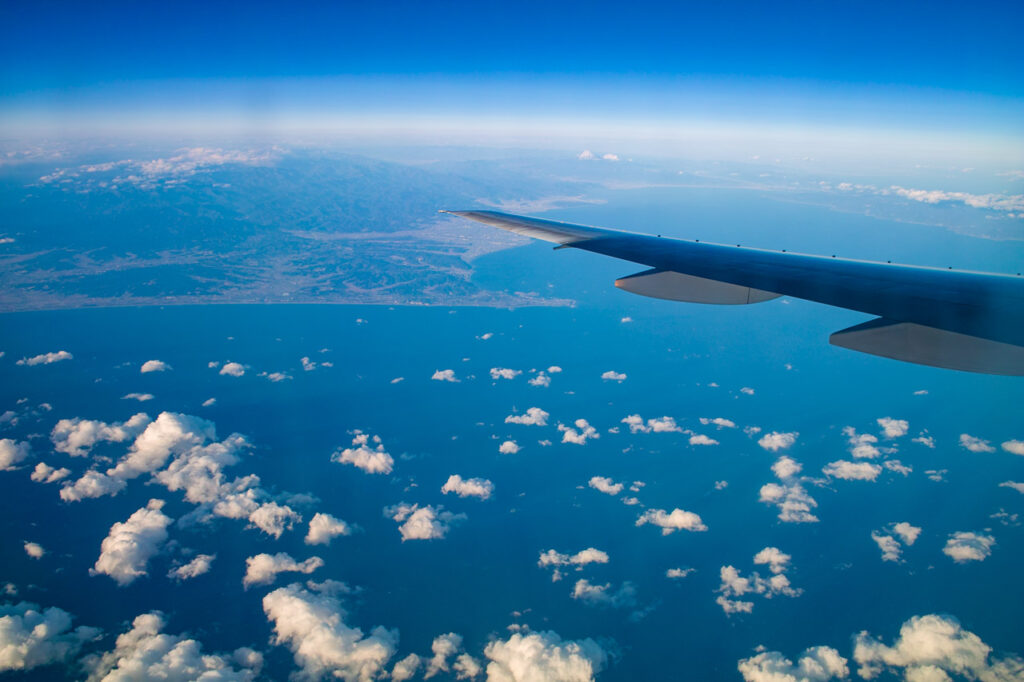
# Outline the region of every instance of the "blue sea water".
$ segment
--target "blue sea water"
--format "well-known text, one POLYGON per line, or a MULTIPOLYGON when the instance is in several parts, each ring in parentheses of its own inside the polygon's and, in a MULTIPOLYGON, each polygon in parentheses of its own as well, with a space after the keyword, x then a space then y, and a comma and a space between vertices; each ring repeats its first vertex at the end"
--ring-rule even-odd
MULTIPOLYGON (((62 608, 108 633, 101 649, 139 613, 156 609, 168 614, 168 632, 189 632, 210 652, 250 646, 267 653, 266 678, 283 679, 295 668, 289 651, 273 645, 260 599, 274 586, 242 589, 246 557, 261 552, 323 557, 326 565, 310 577, 343 581, 359 591, 347 597, 347 622, 367 631, 378 624, 401 631, 399 654, 428 654, 434 636, 456 631, 478 659, 489 639, 507 637, 510 623, 558 632, 564 639, 596 638, 614 657, 600 680, 737 679, 736 663, 762 645, 793 658, 808 646, 829 645, 850 658, 853 635, 864 630, 890 641, 908 617, 929 613, 951 614, 998 651, 1024 651, 1019 621, 1024 535, 1019 524, 1002 525, 993 513, 1021 513, 1024 497, 998 483, 1024 480, 1024 459, 997 448, 1004 441, 1024 438, 1024 386, 1019 379, 948 372, 851 353, 827 345, 828 333, 862 321, 863 315, 788 299, 734 309, 681 305, 630 296, 611 287, 612 279, 635 271, 630 264, 535 244, 477 260, 476 281, 491 288, 536 291, 577 300, 575 307, 521 309, 330 306, 226 306, 102 309, 10 314, 0 317, 0 412, 49 403, 53 410, 2 428, 0 436, 32 442, 30 466, 0 474, 1 581, 17 584, 20 598, 62 608), (164 511, 178 520, 192 509, 177 494, 138 478, 119 496, 63 504, 55 487, 28 480, 36 460, 82 472, 91 462, 54 452, 47 436, 57 419, 77 417, 121 422, 140 410, 154 417, 164 409, 214 421, 219 437, 241 432, 254 446, 231 475, 258 474, 271 493, 309 493, 320 500, 299 508, 306 519, 321 510, 360 527, 327 547, 303 545, 304 523, 276 540, 233 520, 170 528, 170 544, 149 564, 149 575, 125 587, 88 572, 110 527, 155 497, 168 501, 164 511), (784 523, 757 497, 778 454, 765 451, 742 427, 800 433, 789 453, 814 478, 828 462, 849 458, 843 426, 878 435, 878 417, 906 419, 911 432, 890 443, 912 474, 883 471, 875 482, 834 480, 805 486, 818 503, 819 523, 784 523), (732 565, 749 575, 754 554, 768 545, 793 555, 788 575, 800 597, 754 598, 753 613, 727 616, 715 602, 720 566, 732 565), (382 508, 402 501, 436 505, 467 516, 441 540, 404 542, 382 508), (371 475, 329 460, 357 429, 379 436, 396 461, 393 475, 371 475), (547 549, 572 554, 591 546, 608 552, 610 560, 555 582, 536 562, 547 549), (957 565, 941 552, 950 532, 987 530, 998 542, 987 560, 957 565), (662 535, 657 527, 634 525, 642 508, 678 508, 698 513, 709 530, 662 535), (870 533, 902 520, 924 529, 901 563, 883 562, 870 533), (570 597, 580 576, 595 584, 635 584, 635 606, 596 608, 570 597), (718 446, 689 445, 687 433, 628 433, 622 418, 673 416, 680 426, 719 440, 718 446), (185 550, 218 555, 209 574, 177 584, 164 576, 185 550), (490 479, 496 488, 489 500, 445 496, 439 490, 450 474, 490 479), (592 475, 645 484, 636 494, 643 506, 628 506, 587 486, 592 475), (563 442, 555 425, 584 418, 601 434, 582 446, 563 442), (505 416, 538 406, 551 414, 548 427, 505 424, 505 416), (55 350, 71 351, 74 360, 35 367, 17 366, 17 359, 55 350), (963 432, 990 440, 996 452, 972 453, 957 444, 963 432), (528 386, 529 371, 561 366, 548 387, 528 386), (243 377, 220 376, 210 361, 246 364, 243 377), (140 364, 155 357, 173 370, 140 375, 140 364), (493 366, 523 370, 514 380, 491 380, 493 366), (700 417, 728 417, 735 430, 699 424, 700 417), (49 552, 35 561, 20 548, 29 539, 49 552), (430 379, 442 368, 455 370, 458 384, 430 379), (665 578, 674 566, 697 569, 683 580, 665 578), (934 450, 909 441, 924 431, 936 440, 934 450), (515 455, 497 452, 507 438, 523 447, 515 455), (153 393, 148 403, 121 399, 130 392, 153 393), (301 357, 334 365, 303 371, 301 357), (286 372, 289 380, 272 383, 258 373, 286 372), (608 369, 628 375, 621 383, 600 378, 608 369), (925 470, 946 470, 942 482, 929 479, 925 470)), ((842 243, 855 257, 957 258, 964 267, 1007 269, 1021 249, 922 227, 840 217, 821 208, 793 205, 775 229, 757 222, 756 203, 685 197, 693 221, 679 220, 673 195, 636 200, 654 210, 572 208, 552 217, 673 234, 770 246, 784 236, 814 252, 842 243), (719 238, 689 226, 712 220, 711 206, 731 206, 719 238), (837 222, 826 238, 818 228, 827 217, 837 222)), ((120 457, 127 444, 102 444, 91 457, 120 457)), ((63 673, 48 667, 25 677, 50 680, 63 673)))

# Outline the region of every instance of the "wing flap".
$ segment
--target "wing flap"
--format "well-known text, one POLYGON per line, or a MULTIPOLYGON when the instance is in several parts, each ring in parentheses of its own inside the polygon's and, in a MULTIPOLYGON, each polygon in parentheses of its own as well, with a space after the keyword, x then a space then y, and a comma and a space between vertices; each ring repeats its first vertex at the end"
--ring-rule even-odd
POLYGON ((730 305, 739 305, 756 303, 778 298, 780 294, 773 293, 720 281, 655 268, 615 280, 615 286, 631 293, 661 299, 695 303, 730 305))
POLYGON ((912 323, 878 318, 834 333, 829 340, 831 344, 848 349, 903 361, 950 369, 988 374, 1024 376, 1024 351, 1022 347, 912 323))

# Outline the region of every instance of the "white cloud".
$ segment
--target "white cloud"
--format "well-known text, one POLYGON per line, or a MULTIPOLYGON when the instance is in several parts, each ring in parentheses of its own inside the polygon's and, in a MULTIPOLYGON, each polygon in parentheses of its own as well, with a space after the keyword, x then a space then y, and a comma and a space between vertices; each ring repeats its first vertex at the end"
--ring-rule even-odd
POLYGON ((444 370, 436 370, 431 377, 432 380, 456 383, 460 381, 456 377, 454 370, 450 369, 446 369, 444 370))
POLYGON ((519 452, 521 448, 515 441, 511 440, 505 440, 499 447, 499 453, 504 454, 515 454, 519 452))
POLYGON ((193 680, 214 680, 226 682, 251 682, 259 672, 263 662, 262 655, 248 648, 237 649, 233 656, 205 653, 198 641, 179 635, 172 635, 161 632, 165 624, 162 613, 152 612, 135 617, 130 631, 118 635, 113 651, 86 657, 83 665, 90 673, 88 680, 100 682, 140 682, 159 679, 168 682, 187 682, 193 680))
POLYGON ((387 661, 395 654, 398 638, 398 631, 375 627, 365 638, 362 631, 345 623, 347 615, 337 597, 328 592, 314 593, 296 584, 274 590, 263 598, 263 608, 273 626, 275 643, 287 646, 293 652, 296 664, 300 667, 305 678, 313 680, 328 676, 342 679, 348 682, 370 682, 381 676, 387 661))
POLYGON ((793 459, 787 456, 781 456, 771 467, 773 474, 780 479, 787 479, 799 473, 802 469, 802 465, 793 459))
POLYGON ((935 449, 935 442, 933 437, 927 435, 921 434, 921 435, 912 439, 912 442, 920 444, 931 449, 935 449))
POLYGON ((909 475, 913 471, 912 467, 905 465, 899 460, 887 460, 883 462, 883 466, 887 469, 905 476, 909 475))
POLYGON ((242 364, 235 362, 226 362, 221 368, 219 372, 220 375, 235 377, 242 377, 245 373, 245 368, 242 364))
POLYGON ((902 550, 901 541, 903 546, 910 546, 914 544, 922 529, 907 522, 901 522, 888 525, 883 531, 872 531, 871 536, 882 552, 882 560, 897 562, 901 560, 902 550))
POLYGON ((627 317, 622 317, 619 322, 624 324, 633 322, 633 318, 626 316, 627 317))
POLYGON ((803 590, 793 588, 785 572, 790 566, 791 556, 774 547, 765 547, 754 556, 754 563, 758 565, 767 565, 772 575, 766 578, 755 572, 745 577, 737 569, 730 565, 720 567, 721 584, 718 590, 719 596, 716 600, 726 614, 752 612, 754 602, 737 599, 749 595, 760 595, 768 599, 778 595, 797 597, 803 590))
POLYGON ((679 579, 687 577, 697 570, 694 568, 671 568, 666 571, 666 578, 679 579))
POLYGON ((62 487, 59 494, 62 500, 69 502, 75 502, 85 499, 101 497, 105 495, 116 495, 125 488, 127 484, 123 479, 109 476, 97 471, 91 470, 86 472, 75 482, 66 484, 62 487))
POLYGON ((843 460, 839 460, 830 463, 823 468, 822 472, 827 476, 844 480, 857 480, 874 481, 882 470, 881 466, 868 462, 855 462, 843 460))
POLYGON ((879 449, 874 445, 878 440, 876 436, 869 434, 858 434, 853 427, 848 426, 843 428, 843 433, 848 439, 850 453, 854 458, 863 459, 871 459, 879 457, 881 453, 879 449))
POLYGON ((520 375, 523 371, 506 368, 490 368, 490 374, 491 378, 496 381, 502 379, 511 380, 520 375))
POLYGON ((606 153, 601 156, 602 160, 613 161, 620 161, 618 155, 611 153, 606 153))
POLYGON ((456 633, 447 633, 434 638, 431 647, 433 655, 426 665, 424 679, 432 678, 440 672, 450 672, 450 667, 448 659, 454 656, 461 649, 463 638, 456 633))
POLYGON ((586 420, 581 418, 574 421, 575 428, 568 427, 563 424, 558 424, 558 430, 564 434, 561 442, 584 445, 588 439, 596 439, 600 438, 600 434, 586 420))
POLYGON ((590 682, 605 667, 607 656, 602 647, 590 638, 580 641, 563 641, 557 633, 550 631, 536 633, 513 633, 508 640, 492 640, 486 647, 484 653, 489 660, 486 670, 488 682, 590 682))
POLYGON ((594 476, 589 481, 589 487, 597 490, 603 493, 611 495, 617 495, 623 490, 624 484, 620 483, 616 483, 610 478, 598 476, 594 476))
POLYGON ((620 373, 613 370, 609 370, 602 373, 601 378, 606 381, 615 381, 620 383, 627 379, 627 375, 624 373, 620 373))
POLYGON ((488 332, 483 334, 476 337, 479 340, 487 340, 491 339, 494 335, 494 333, 492 332, 488 332))
POLYGON ((922 529, 921 527, 917 527, 907 522, 899 522, 891 526, 892 531, 898 535, 905 545, 910 546, 914 544, 922 529))
POLYGON ((292 375, 282 372, 275 372, 269 373, 260 371, 259 376, 265 378, 273 383, 278 383, 284 381, 293 379, 292 375))
POLYGON ((595 154, 589 150, 584 150, 576 156, 580 160, 592 160, 597 158, 595 154))
POLYGON ((24 544, 24 550, 29 557, 35 559, 41 559, 46 554, 46 550, 38 543, 26 541, 24 544))
POLYGON ((207 554, 197 554, 192 560, 169 571, 168 577, 179 581, 188 580, 199 576, 209 572, 216 557, 215 555, 207 554))
POLYGON ((1024 456, 1024 441, 1016 440, 1010 440, 1002 443, 1001 446, 1004 451, 1014 454, 1024 456))
POLYGON ((136 400, 140 402, 145 402, 154 399, 154 395, 149 393, 143 393, 134 392, 126 394, 121 398, 124 400, 136 400))
POLYGON ((488 499, 494 491, 494 485, 490 480, 479 478, 462 479, 459 475, 455 474, 450 476, 440 491, 445 494, 454 493, 463 498, 472 496, 484 500, 488 499))
POLYGON ((248 557, 246 561, 246 572, 243 579, 243 584, 246 589, 254 585, 263 585, 272 583, 280 572, 294 572, 309 574, 324 566, 324 562, 319 556, 313 556, 301 562, 297 561, 287 553, 280 552, 274 555, 263 553, 248 557))
POLYGON ((937 615, 913 616, 901 626, 899 636, 892 646, 888 646, 863 631, 856 636, 853 657, 860 666, 858 672, 862 678, 873 679, 885 671, 902 672, 907 682, 939 682, 951 680, 951 674, 963 679, 993 682, 1019 679, 1024 667, 1024 660, 1014 654, 1002 659, 991 656, 992 649, 975 634, 966 630, 953 618, 937 615))
POLYGON ((533 386, 546 387, 551 385, 551 377, 543 371, 540 371, 536 376, 528 380, 528 384, 533 386))
POLYGON ((414 677, 421 664, 421 657, 413 653, 398 661, 394 666, 391 672, 391 676, 392 682, 405 682, 414 677))
POLYGON ((899 196, 915 201, 930 204, 936 204, 944 202, 961 203, 969 207, 1011 212, 1024 211, 1024 195, 974 194, 956 191, 909 189, 894 185, 888 190, 882 190, 878 192, 884 194, 890 191, 899 196))
POLYGON ((719 417, 717 418, 706 418, 702 417, 699 420, 702 425, 716 425, 719 429, 726 428, 736 428, 736 424, 731 420, 719 417))
POLYGON ((1005 481, 999 484, 999 487, 1005 487, 1013 489, 1022 494, 1024 494, 1024 482, 1005 481))
POLYGON ((77 457, 86 456, 95 444, 102 441, 113 442, 121 442, 137 436, 150 422, 149 416, 141 412, 134 415, 128 420, 122 423, 107 423, 99 421, 76 418, 59 420, 51 432, 51 439, 56 450, 77 457))
POLYGON ((0 439, 0 471, 6 471, 15 469, 17 464, 25 460, 28 456, 30 452, 30 445, 26 442, 18 442, 8 438, 0 439))
POLYGON ((703 434, 692 434, 689 439, 689 445, 701 445, 705 446, 718 445, 720 442, 703 434))
POLYGON ((302 516, 286 505, 281 505, 273 501, 260 504, 248 514, 250 525, 275 538, 279 538, 285 530, 290 530, 294 524, 302 521, 302 516))
POLYGON ((101 545, 101 553, 94 566, 90 571, 91 575, 106 574, 122 586, 129 584, 137 578, 146 575, 146 570, 149 559, 158 552, 168 536, 167 528, 173 520, 160 511, 165 503, 161 500, 151 499, 146 506, 133 513, 126 521, 114 523, 101 545))
POLYGON ((551 374, 561 373, 563 370, 560 366, 554 365, 547 367, 547 372, 551 374))
POLYGON ((478 676, 483 670, 479 661, 467 653, 461 653, 452 666, 458 680, 468 679, 472 679, 478 676))
POLYGON ((587 565, 597 563, 606 565, 609 561, 609 556, 606 552, 590 547, 572 555, 560 553, 553 549, 540 553, 538 566, 542 568, 553 568, 552 581, 556 582, 564 576, 558 568, 570 566, 580 570, 587 565))
POLYGON ((902 553, 902 548, 899 542, 893 537, 889 535, 885 535, 876 531, 872 531, 871 535, 872 539, 878 546, 882 553, 882 560, 896 562, 900 561, 902 553))
POLYGON ((995 538, 989 535, 971 532, 960 531, 950 535, 942 552, 958 563, 963 563, 969 561, 982 561, 991 555, 992 548, 995 544, 995 538))
POLYGON ((987 452, 985 453, 995 452, 995 448, 990 445, 989 441, 984 440, 965 433, 960 435, 959 440, 960 446, 974 453, 987 452))
POLYGON ((909 426, 908 421, 885 417, 877 419, 877 422, 882 429, 886 438, 893 439, 904 436, 908 432, 909 426))
POLYGON ((44 364, 52 364, 57 362, 69 360, 73 359, 73 355, 69 351, 62 350, 57 352, 50 352, 30 357, 26 357, 21 359, 16 362, 17 365, 26 366, 34 366, 44 364))
POLYGON ((154 359, 153 360, 149 360, 143 363, 140 369, 140 373, 161 372, 166 371, 171 369, 170 365, 163 361, 154 359))
POLYGON ((304 540, 306 544, 313 545, 321 544, 328 545, 334 537, 352 534, 352 528, 346 522, 326 513, 316 513, 309 522, 309 530, 304 540))
POLYGON ((367 473, 380 474, 391 474, 394 462, 393 457, 385 451, 379 436, 370 436, 359 430, 354 430, 352 443, 353 447, 341 449, 331 455, 331 461, 352 465, 367 473), (375 446, 371 448, 370 443, 371 439, 375 446))
POLYGON ((547 420, 550 414, 538 407, 529 407, 525 414, 517 415, 510 415, 505 418, 505 423, 511 423, 515 424, 543 426, 547 425, 547 420))
POLYGON ((216 398, 210 398, 206 400, 202 403, 203 408, 204 407, 210 407, 216 404, 216 398))
POLYGON ((636 605, 636 587, 629 581, 622 583, 618 590, 612 590, 611 582, 599 585, 590 583, 588 579, 582 578, 575 583, 571 596, 575 600, 581 601, 587 605, 616 608, 630 607, 636 605))
POLYGON ((707 527, 702 521, 699 515, 676 508, 669 513, 662 509, 648 509, 636 520, 635 525, 640 526, 649 523, 661 527, 663 536, 679 530, 685 530, 693 532, 707 531, 707 527))
POLYGON ((300 360, 301 365, 304 371, 312 371, 316 370, 317 366, 316 362, 311 360, 308 356, 303 356, 300 360))
POLYGON ((64 468, 55 468, 43 462, 38 462, 31 476, 31 480, 42 483, 51 483, 59 481, 67 477, 71 473, 70 469, 64 468))
POLYGON ((41 608, 35 604, 23 601, 17 604, 0 604, 0 672, 21 671, 68 661, 76 656, 83 644, 98 638, 102 631, 95 628, 81 626, 71 630, 72 617, 68 612, 56 607, 41 608))
POLYGON ((797 523, 819 521, 810 511, 818 505, 794 476, 802 469, 801 465, 788 457, 783 456, 773 465, 772 470, 782 483, 767 483, 760 489, 759 498, 761 502, 776 505, 779 510, 778 518, 783 521, 797 523))
POLYGON ((455 514, 444 510, 442 506, 433 507, 429 505, 421 507, 417 504, 403 503, 384 508, 384 515, 400 524, 399 529, 403 542, 410 540, 419 540, 440 539, 445 537, 453 524, 466 518, 465 514, 455 514))
POLYGON ((665 416, 658 418, 648 419, 645 424, 645 420, 638 414, 631 414, 619 421, 627 425, 631 433, 649 433, 682 432, 683 430, 676 423, 673 417, 665 416))
POLYGON ((739 390, 743 393, 747 395, 753 395, 755 394, 755 390, 753 388, 749 387, 743 387, 739 390))
POLYGON ((767 450, 774 452, 790 448, 796 442, 799 432, 778 432, 774 431, 761 437, 758 441, 758 445, 767 450))
MULTIPOLYGON (((163 412, 150 424, 146 416, 147 426, 135 439, 128 453, 107 474, 118 478, 127 479, 135 478, 143 473, 155 471, 163 467, 172 453, 183 453, 214 437, 215 431, 213 423, 199 418, 177 413, 163 412)), ((132 420, 146 415, 135 415, 132 420)))
POLYGON ((763 651, 749 658, 739 660, 737 668, 746 682, 826 682, 833 679, 846 679, 849 674, 848 661, 834 649, 825 645, 806 649, 795 664, 780 653, 773 651, 763 651))

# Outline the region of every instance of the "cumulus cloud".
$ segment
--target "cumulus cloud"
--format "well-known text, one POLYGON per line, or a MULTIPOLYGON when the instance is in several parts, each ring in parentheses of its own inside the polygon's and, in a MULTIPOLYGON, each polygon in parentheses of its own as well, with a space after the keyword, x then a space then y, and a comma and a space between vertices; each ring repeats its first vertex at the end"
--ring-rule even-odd
POLYGON ((490 374, 491 378, 496 381, 502 379, 511 380, 522 374, 522 370, 517 370, 506 368, 490 368, 490 374))
POLYGON ((914 616, 902 624, 898 638, 890 647, 863 631, 856 636, 853 657, 859 666, 858 673, 863 679, 874 679, 887 670, 897 673, 902 672, 907 681, 917 682, 950 680, 952 675, 965 679, 991 681, 1019 679, 1024 672, 1024 660, 1014 654, 1000 659, 992 655, 992 649, 975 634, 962 628, 959 622, 949 616, 930 615, 914 616))
POLYGON ((703 434, 692 434, 689 439, 689 445, 701 445, 705 446, 718 445, 720 442, 703 434))
POLYGON ((669 568, 666 572, 666 577, 672 579, 679 579, 687 577, 697 570, 694 568, 680 568, 669 568))
POLYGON ((806 649, 795 664, 777 651, 763 651, 749 658, 740 660, 737 667, 745 682, 826 682, 833 679, 846 679, 849 674, 848 661, 834 649, 825 645, 806 649))
POLYGON ((91 575, 106 574, 122 586, 129 584, 137 578, 146 575, 146 570, 149 559, 158 552, 168 536, 167 528, 173 520, 160 511, 164 505, 163 500, 151 499, 146 506, 133 513, 126 521, 114 523, 101 545, 101 553, 94 566, 90 571, 91 575))
POLYGON ((140 402, 145 402, 154 399, 154 395, 149 393, 144 393, 132 392, 122 396, 122 400, 136 400, 140 402))
POLYGON ((479 661, 467 653, 461 653, 456 659, 452 666, 458 680, 468 679, 472 679, 478 676, 483 670, 479 661))
POLYGON ((290 530, 295 524, 302 521, 302 516, 286 505, 281 505, 273 501, 260 504, 247 515, 250 526, 279 539, 285 530, 290 530))
POLYGON ((77 480, 62 487, 59 494, 61 499, 67 502, 73 502, 110 495, 116 495, 125 488, 127 484, 123 479, 109 476, 97 471, 91 470, 86 472, 77 480))
POLYGON ((752 612, 753 602, 739 599, 746 596, 760 595, 768 599, 778 595, 797 597, 803 590, 793 588, 785 572, 789 568, 791 556, 774 547, 765 547, 754 556, 754 564, 759 565, 767 565, 771 574, 767 579, 756 572, 744 577, 735 567, 729 565, 720 567, 721 584, 717 591, 719 595, 716 600, 726 614, 752 612))
POLYGON ((441 492, 445 494, 454 493, 461 497, 477 497, 482 500, 488 499, 494 491, 494 485, 490 480, 479 478, 462 479, 460 475, 454 474, 449 477, 445 484, 441 487, 441 492))
POLYGON ((683 429, 679 427, 673 417, 665 416, 658 418, 649 419, 645 421, 639 414, 632 414, 622 419, 621 422, 627 425, 631 433, 656 433, 683 432, 683 429))
POLYGON ((551 385, 551 377, 543 371, 540 371, 536 376, 528 380, 528 384, 533 386, 546 387, 551 385))
POLYGON ((1015 490, 1020 493, 1024 495, 1024 482, 1005 481, 999 484, 999 487, 1006 487, 1015 490))
POLYGON ((786 456, 781 456, 772 467, 772 471, 781 482, 777 483, 771 482, 763 485, 759 493, 759 500, 763 503, 776 505, 779 510, 778 518, 783 521, 796 523, 807 522, 817 522, 818 518, 811 511, 817 506, 817 502, 809 495, 796 475, 801 471, 802 467, 799 463, 786 456))
POLYGON ((563 577, 560 567, 574 567, 579 570, 592 563, 606 564, 610 561, 607 552, 591 547, 572 555, 560 553, 553 549, 541 552, 537 565, 542 568, 553 568, 552 581, 556 582, 563 577))
POLYGON ((0 672, 21 671, 68 661, 76 656, 83 644, 98 638, 101 633, 100 629, 81 626, 71 630, 72 615, 57 607, 42 608, 36 604, 23 601, 17 604, 0 604, 0 672))
POLYGON ((779 432, 773 431, 762 436, 758 441, 758 445, 763 448, 772 452, 788 449, 794 444, 798 436, 798 432, 779 432))
POLYGON ((991 555, 992 547, 996 544, 994 537, 980 533, 960 531, 950 535, 942 552, 958 563, 963 563, 969 561, 982 561, 991 555))
POLYGON ((972 452, 979 453, 983 452, 988 453, 995 452, 995 448, 990 445, 989 441, 964 433, 960 435, 959 442, 962 447, 972 452))
POLYGON ((449 659, 457 654, 462 646, 463 637, 456 633, 447 633, 434 638, 431 647, 433 655, 426 665, 424 679, 432 678, 440 672, 450 672, 449 659))
POLYGON ((698 514, 676 508, 669 513, 662 509, 648 509, 636 520, 635 525, 639 527, 648 523, 660 527, 663 535, 667 535, 678 530, 684 530, 694 532, 706 531, 707 527, 702 521, 698 514))
POLYGON ((822 471, 826 476, 846 480, 857 480, 874 481, 882 470, 881 466, 868 462, 855 462, 843 460, 839 460, 830 463, 823 467, 822 471))
POLYGON ((236 362, 226 362, 221 368, 219 372, 220 375, 235 377, 242 377, 245 373, 245 366, 236 362))
POLYGON ((246 558, 246 572, 243 579, 243 584, 246 589, 254 585, 263 585, 272 583, 278 574, 286 572, 296 572, 306 574, 310 574, 324 565, 324 561, 318 556, 311 557, 301 562, 297 561, 287 553, 280 552, 273 555, 262 553, 246 558))
POLYGON ((719 417, 717 418, 706 418, 702 417, 699 420, 702 425, 714 425, 720 429, 725 428, 736 428, 736 424, 731 420, 719 417))
POLYGON ((529 407, 525 414, 515 415, 510 415, 505 418, 505 423, 528 425, 543 426, 547 425, 547 420, 550 414, 538 407, 529 407))
POLYGON ((550 631, 535 633, 513 633, 508 640, 493 640, 486 647, 484 653, 489 660, 486 670, 488 682, 589 682, 603 669, 607 661, 607 654, 596 642, 589 638, 579 641, 563 641, 557 633, 550 631))
POLYGON ((440 539, 445 537, 453 524, 466 519, 466 514, 456 514, 444 510, 442 506, 435 507, 430 505, 421 507, 417 504, 403 503, 387 507, 383 511, 385 516, 392 519, 400 524, 399 529, 403 542, 410 540, 421 540, 440 539))
MULTIPOLYGON (((214 425, 208 421, 182 414, 163 412, 151 424, 146 416, 146 428, 136 437, 126 456, 119 461, 115 467, 106 473, 111 476, 123 479, 134 478, 144 473, 156 471, 164 466, 172 453, 183 453, 214 437, 215 433, 214 425)), ((133 420, 141 416, 136 414, 133 420)))
POLYGON ((136 616, 130 630, 118 636, 114 649, 99 656, 91 655, 84 660, 84 667, 90 672, 89 681, 130 682, 160 679, 169 682, 186 682, 192 680, 214 680, 226 682, 249 682, 257 676, 263 664, 262 655, 248 648, 237 649, 232 655, 204 653, 198 641, 184 636, 162 633, 165 624, 163 615, 157 611, 136 616))
POLYGON ((128 420, 122 423, 107 423, 100 421, 77 418, 59 420, 51 432, 51 439, 56 450, 75 457, 86 456, 98 442, 121 442, 135 437, 150 424, 150 419, 147 414, 141 412, 134 415, 128 420))
POLYGON ((975 194, 956 191, 930 190, 903 188, 894 184, 889 190, 882 189, 877 192, 884 194, 890 192, 910 200, 930 204, 935 204, 948 202, 960 203, 973 208, 979 208, 999 211, 1014 212, 1024 211, 1024 195, 975 194))
POLYGON ((42 483, 51 483, 59 481, 70 475, 70 469, 64 468, 55 468, 43 462, 38 462, 31 475, 31 480, 42 483))
POLYGON ((902 437, 908 432, 909 426, 908 421, 885 417, 877 419, 877 422, 882 429, 885 437, 891 439, 902 437))
POLYGON ((41 559, 46 553, 45 549, 38 543, 26 541, 24 544, 24 550, 29 557, 35 559, 41 559))
POLYGON ((753 395, 755 394, 755 390, 753 388, 749 387, 742 387, 740 390, 741 393, 748 395, 753 395))
POLYGON ((620 383, 627 379, 627 375, 624 373, 620 373, 613 370, 609 370, 602 373, 600 378, 606 381, 615 381, 620 383))
POLYGON ((599 476, 594 476, 589 481, 589 487, 609 495, 617 495, 623 490, 624 484, 620 483, 615 483, 611 478, 599 476))
POLYGON ((352 534, 352 527, 344 521, 326 513, 316 513, 309 522, 309 529, 304 541, 310 545, 328 545, 334 537, 352 534))
POLYGON ((519 452, 521 448, 515 441, 511 440, 503 441, 499 447, 499 453, 504 454, 515 454, 519 452))
POLYGON ((564 434, 561 442, 583 445, 590 439, 599 439, 600 435, 595 428, 588 423, 586 419, 576 419, 574 423, 575 428, 565 426, 564 424, 558 424, 558 430, 564 434))
POLYGON ((414 677, 421 665, 421 657, 413 653, 396 662, 391 672, 391 676, 392 682, 405 682, 414 677))
POLYGON ((588 605, 615 608, 626 608, 636 605, 636 588, 631 582, 625 581, 617 590, 613 590, 611 583, 599 584, 593 584, 583 577, 575 583, 571 597, 588 605))
POLYGON ((35 366, 45 364, 50 364, 73 359, 73 355, 69 352, 65 350, 54 352, 50 352, 30 357, 24 357, 16 362, 17 365, 26 366, 35 366))
POLYGON ((882 561, 900 562, 901 560, 903 546, 909 546, 913 545, 922 529, 907 522, 892 523, 881 531, 872 531, 871 536, 873 540, 878 546, 882 553, 882 561))
POLYGON ((589 150, 584 150, 578 154, 577 157, 580 160, 593 160, 597 158, 595 154, 589 150))
POLYGON ((1004 451, 1014 454, 1024 456, 1024 441, 1018 440, 1010 440, 1002 443, 1001 446, 1004 451))
POLYGON ((351 682, 370 682, 381 676, 389 659, 394 655, 398 640, 398 631, 377 627, 365 636, 361 630, 346 624, 347 614, 337 596, 329 591, 311 592, 297 583, 272 591, 263 598, 263 609, 274 629, 274 643, 289 647, 304 676, 310 680, 332 677, 351 682))
POLYGON ((8 438, 0 439, 0 471, 7 471, 15 469, 18 464, 26 459, 30 452, 30 445, 26 442, 19 442, 8 438))
POLYGON ((878 441, 876 436, 869 434, 858 434, 853 427, 848 426, 843 428, 843 434, 847 436, 850 452, 853 457, 859 459, 873 459, 879 457, 881 452, 875 445, 878 441))
POLYGON ((140 369, 140 373, 161 372, 166 371, 171 369, 170 365, 163 361, 155 359, 149 360, 143 363, 140 369))
POLYGON ((459 380, 456 376, 454 370, 450 369, 446 369, 444 370, 436 370, 431 377, 432 380, 457 383, 459 380))
POLYGON ((394 462, 393 457, 385 451, 379 436, 370 436, 359 430, 354 430, 352 443, 353 447, 340 449, 331 455, 331 461, 352 465, 367 473, 382 474, 391 474, 394 462), (371 439, 374 446, 370 446, 371 439))
POLYGON ((205 554, 199 554, 190 561, 186 563, 176 567, 169 571, 168 577, 175 580, 182 581, 194 578, 209 572, 216 557, 215 555, 205 554))
POLYGON ((293 379, 292 375, 282 372, 259 372, 259 376, 265 378, 273 383, 278 383, 284 381, 293 379))

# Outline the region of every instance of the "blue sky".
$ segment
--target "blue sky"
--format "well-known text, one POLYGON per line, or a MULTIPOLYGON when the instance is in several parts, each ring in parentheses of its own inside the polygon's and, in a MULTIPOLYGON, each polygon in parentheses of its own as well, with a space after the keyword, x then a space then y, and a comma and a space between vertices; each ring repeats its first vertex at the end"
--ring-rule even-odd
POLYGON ((189 114, 197 127, 215 120, 319 120, 325 117, 394 116, 404 120, 484 117, 542 121, 587 119, 593 121, 701 121, 808 126, 834 125, 873 129, 957 131, 1017 138, 1024 134, 1021 20, 1024 12, 1019 3, 981 3, 959 12, 923 3, 649 3, 601 6, 590 3, 369 3, 261 5, 249 3, 187 4, 103 3, 78 6, 43 2, 4 6, 0 13, 0 115, 11 126, 35 124, 61 128, 69 122, 163 120, 189 114))

